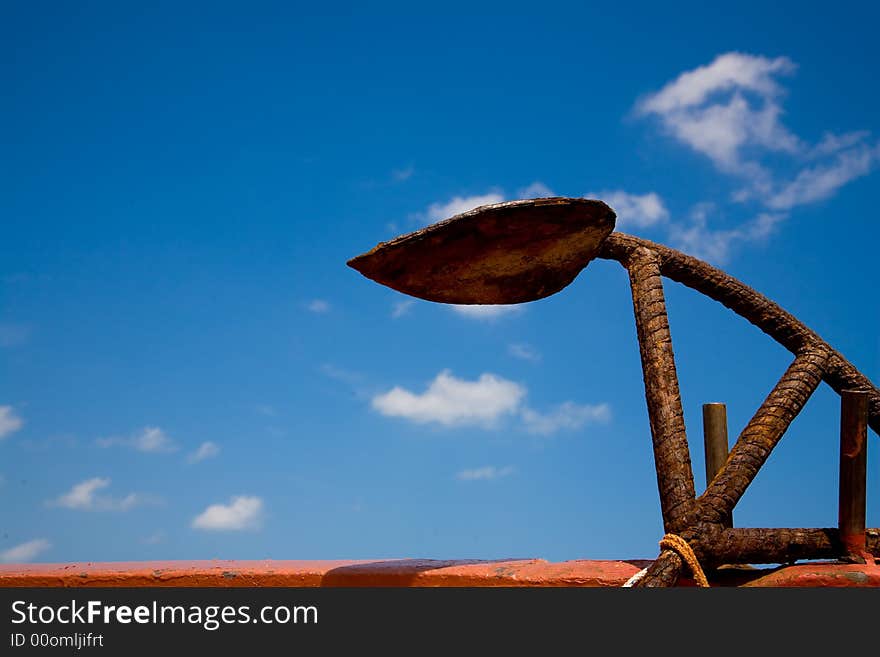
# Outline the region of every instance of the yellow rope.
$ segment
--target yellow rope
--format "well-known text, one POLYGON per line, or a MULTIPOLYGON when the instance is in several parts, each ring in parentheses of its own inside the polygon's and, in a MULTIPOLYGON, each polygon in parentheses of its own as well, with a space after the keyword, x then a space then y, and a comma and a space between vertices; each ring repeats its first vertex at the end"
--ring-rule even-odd
POLYGON ((709 587, 708 581, 691 546, 684 539, 677 535, 673 534, 666 534, 661 540, 659 544, 661 549, 668 549, 676 552, 689 567, 698 586, 703 587, 709 587))

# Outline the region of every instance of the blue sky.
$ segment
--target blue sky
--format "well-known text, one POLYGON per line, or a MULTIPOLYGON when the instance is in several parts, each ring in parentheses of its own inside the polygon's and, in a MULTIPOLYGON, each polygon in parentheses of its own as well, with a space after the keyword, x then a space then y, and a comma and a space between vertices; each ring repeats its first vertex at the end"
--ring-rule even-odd
MULTIPOLYGON (((803 319, 875 381, 880 379, 880 325, 875 295, 878 165, 877 8, 866 4, 740 3, 721 12, 710 3, 480 4, 336 6, 321 13, 290 3, 57 3, 51 7, 13 1, 2 8, 0 75, 3 83, 0 223, 0 558, 6 561, 540 557, 550 559, 652 557, 662 530, 627 277, 616 263, 595 262, 562 294, 520 307, 472 312, 410 299, 361 277, 344 263, 378 242, 485 202, 552 194, 603 198, 619 212, 618 229, 675 246, 720 265, 803 319)), ((790 362, 790 354, 724 308, 669 281, 667 295, 698 490, 704 488, 700 410, 703 402, 726 401, 734 437, 790 362)), ((835 526, 838 398, 824 385, 810 401, 736 509, 737 526, 835 526)), ((869 471, 869 526, 880 526, 880 476, 874 454, 869 471)))

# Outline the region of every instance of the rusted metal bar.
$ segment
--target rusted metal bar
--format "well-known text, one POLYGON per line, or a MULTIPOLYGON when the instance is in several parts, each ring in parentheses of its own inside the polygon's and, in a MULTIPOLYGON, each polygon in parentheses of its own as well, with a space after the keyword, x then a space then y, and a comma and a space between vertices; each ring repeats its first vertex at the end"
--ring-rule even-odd
MULTIPOLYGON (((728 430, 726 405, 722 403, 706 403, 702 408, 706 481, 707 488, 718 472, 723 468, 728 456, 728 430)), ((722 525, 727 528, 732 527, 733 520, 731 511, 722 521, 722 525)))
POLYGON ((684 563, 680 556, 675 552, 671 550, 663 550, 658 557, 648 568, 646 575, 640 580, 633 585, 633 588, 659 588, 675 586, 679 579, 684 563))
POLYGON ((800 411, 819 384, 829 355, 826 350, 817 349, 804 352, 797 356, 740 435, 729 456, 725 465, 715 477, 698 501, 698 515, 704 522, 719 523, 731 512, 792 421, 800 411))
POLYGON ((625 264, 629 273, 650 425, 663 520, 666 532, 677 532, 688 525, 695 498, 695 490, 671 338, 659 265, 656 254, 646 248, 636 251, 625 264))
MULTIPOLYGON (((694 547, 698 555, 708 565, 736 562, 743 563, 790 563, 802 559, 836 559, 842 554, 843 542, 838 528, 762 528, 704 529, 694 547)), ((865 547, 868 553, 880 557, 880 529, 867 529, 861 536, 866 536, 865 547)))
POLYGON ((839 492, 839 517, 838 524, 845 557, 849 559, 862 560, 865 548, 867 450, 867 422, 868 392, 861 390, 848 390, 841 393, 840 446, 839 492))

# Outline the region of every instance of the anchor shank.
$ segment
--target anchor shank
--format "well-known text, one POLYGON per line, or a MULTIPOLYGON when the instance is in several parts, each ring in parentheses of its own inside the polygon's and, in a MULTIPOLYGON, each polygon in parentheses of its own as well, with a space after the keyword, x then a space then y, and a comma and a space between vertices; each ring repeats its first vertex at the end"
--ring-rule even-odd
POLYGON ((658 258, 650 249, 638 249, 623 263, 629 272, 651 432, 663 520, 666 532, 677 532, 687 526, 695 497, 695 490, 678 382, 658 258))

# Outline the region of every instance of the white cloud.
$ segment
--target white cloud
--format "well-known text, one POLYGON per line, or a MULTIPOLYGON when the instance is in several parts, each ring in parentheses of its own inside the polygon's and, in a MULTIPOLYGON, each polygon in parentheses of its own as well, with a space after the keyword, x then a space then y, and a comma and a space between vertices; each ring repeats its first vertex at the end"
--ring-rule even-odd
POLYGON ((592 423, 608 423, 612 417, 609 404, 583 405, 570 402, 564 402, 545 415, 528 408, 523 408, 521 413, 527 432, 545 435, 549 435, 562 430, 575 430, 592 423))
POLYGON ((97 439, 96 444, 101 447, 124 446, 146 453, 159 453, 176 451, 178 447, 159 427, 146 427, 140 432, 129 437, 116 437, 97 439))
POLYGON ((462 481, 486 481, 498 479, 511 475, 515 472, 515 468, 511 466, 496 467, 491 465, 472 469, 466 469, 461 471, 456 474, 456 478, 462 481))
POLYGON ((527 344, 521 343, 515 343, 508 345, 508 353, 512 356, 519 359, 531 362, 540 362, 541 358, 541 354, 533 347, 527 344))
POLYGON ((16 415, 12 406, 5 405, 0 407, 0 440, 19 430, 23 426, 24 422, 20 417, 16 415))
POLYGON ((665 85, 660 91, 650 95, 640 102, 641 111, 664 114, 700 105, 710 96, 720 91, 743 89, 753 91, 765 97, 773 97, 781 94, 781 89, 773 77, 780 73, 791 73, 795 67, 792 61, 785 57, 773 59, 741 53, 731 52, 719 56, 710 64, 681 74, 673 81, 665 85))
POLYGON ((386 393, 375 396, 371 405, 383 415, 404 418, 420 424, 434 422, 447 426, 472 426, 493 427, 501 417, 515 413, 526 393, 524 386, 491 374, 484 373, 475 381, 468 381, 456 378, 447 370, 443 370, 430 384, 424 393, 416 394, 397 386, 386 393))
POLYGON ((880 160, 880 144, 872 148, 864 146, 853 147, 838 153, 832 162, 802 169, 792 181, 785 185, 771 197, 768 203, 770 208, 782 210, 826 199, 835 194, 840 187, 853 180, 869 173, 880 160))
MULTIPOLYGON (((871 172, 880 161, 880 143, 867 144, 869 133, 863 130, 840 133, 825 133, 819 143, 812 145, 783 126, 781 100, 786 92, 779 82, 780 77, 794 71, 795 65, 786 57, 770 58, 742 53, 731 52, 719 56, 709 64, 681 74, 658 91, 643 98, 636 105, 637 114, 656 117, 671 136, 711 160, 719 171, 732 176, 745 185, 732 194, 731 200, 738 204, 758 203, 744 222, 724 228, 710 227, 705 215, 705 203, 697 203, 688 222, 665 222, 673 244, 694 255, 722 263, 727 260, 735 245, 765 240, 795 207, 828 199, 847 183, 871 172)), ((627 218, 621 206, 621 220, 627 218)))
POLYGON ((653 191, 642 195, 632 194, 622 190, 611 190, 587 194, 585 198, 592 198, 601 200, 607 203, 617 214, 616 228, 632 226, 644 228, 665 222, 669 219, 669 213, 661 197, 653 191))
POLYGON ((263 516, 263 500, 256 496, 247 496, 243 495, 232 497, 229 505, 219 504, 210 505, 200 514, 193 519, 192 528, 214 531, 231 531, 254 530, 261 528, 263 516))
POLYGON ((215 443, 211 441, 205 441, 192 453, 189 455, 188 460, 191 463, 196 463, 216 456, 219 454, 220 450, 219 446, 215 443))
POLYGON ((550 197, 555 196, 554 192, 546 185, 540 181, 536 181, 517 191, 517 199, 526 199, 550 197))
POLYGON ((710 64, 681 74, 659 91, 644 98, 637 105, 637 112, 658 116, 666 129, 676 138, 709 158, 723 171, 761 177, 763 170, 753 162, 743 159, 743 151, 746 147, 757 146, 771 150, 793 153, 801 149, 802 143, 779 122, 781 110, 778 100, 783 91, 775 79, 778 75, 790 73, 796 68, 789 58, 781 57, 773 59, 741 53, 731 52, 719 56, 710 64))
POLYGON ((51 543, 45 539, 35 539, 30 541, 17 545, 4 551, 0 552, 0 562, 7 563, 22 563, 31 561, 51 547, 51 543))
POLYGON ((468 305, 450 304, 449 307, 453 312, 467 318, 488 321, 494 320, 504 316, 514 315, 522 312, 523 308, 522 304, 498 305, 468 305))
POLYGON ((311 312, 317 314, 324 314, 328 313, 331 309, 331 305, 328 301, 321 299, 314 299, 307 304, 307 309, 311 312))
POLYGON ((391 317, 396 319, 408 315, 415 301, 411 299, 403 299, 393 302, 392 308, 391 317))
POLYGON ((491 192, 486 194, 466 197, 456 196, 445 203, 435 203, 430 206, 425 215, 425 223, 429 224, 437 222, 473 209, 480 206, 498 203, 504 201, 504 196, 499 192, 491 192))
POLYGON ((448 370, 444 370, 432 381, 421 395, 398 387, 372 398, 372 407, 386 416, 403 418, 419 424, 434 423, 449 427, 475 426, 489 429, 497 426, 502 418, 509 417, 519 418, 527 432, 547 435, 562 430, 578 429, 588 423, 610 421, 610 409, 609 404, 583 405, 568 401, 561 404, 547 414, 542 414, 524 405, 527 389, 519 384, 485 372, 475 382, 456 378, 448 370))
MULTIPOLYGON (((435 223, 474 209, 481 206, 499 203, 510 199, 503 190, 496 188, 482 195, 462 196, 455 196, 446 202, 436 202, 430 205, 425 211, 412 216, 425 225, 435 223)), ((528 185, 517 190, 514 199, 527 199, 541 197, 550 197, 556 194, 545 184, 539 181, 535 181, 528 185)))
POLYGON ((843 134, 837 134, 828 132, 824 134, 822 140, 810 150, 810 156, 814 158, 832 155, 842 150, 850 148, 861 143, 870 136, 870 132, 864 130, 848 132, 843 134))
POLYGON ((750 220, 733 228, 719 229, 709 228, 708 215, 715 207, 711 204, 698 204, 693 210, 688 224, 676 223, 669 226, 669 234, 672 245, 689 254, 716 264, 723 264, 727 262, 734 247, 740 244, 757 243, 766 240, 787 217, 785 213, 762 212, 750 220))
POLYGON ((147 499, 135 493, 131 493, 124 497, 118 498, 97 495, 98 491, 102 490, 110 486, 111 480, 107 478, 96 477, 76 484, 68 491, 49 503, 51 505, 74 510, 89 511, 126 511, 143 504, 147 503, 147 499))
POLYGON ((26 342, 30 334, 30 329, 27 325, 8 323, 0 323, 0 346, 5 348, 18 346, 26 342))

